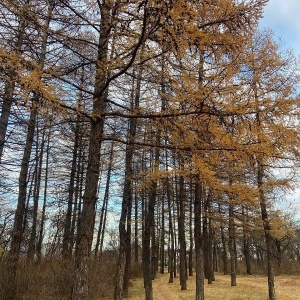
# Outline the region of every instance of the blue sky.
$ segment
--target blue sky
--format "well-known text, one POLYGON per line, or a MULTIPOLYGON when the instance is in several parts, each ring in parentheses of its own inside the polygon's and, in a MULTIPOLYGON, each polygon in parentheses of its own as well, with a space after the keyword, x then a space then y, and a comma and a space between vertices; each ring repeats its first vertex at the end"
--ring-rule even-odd
MULTIPOLYGON (((296 56, 300 58, 300 0, 269 0, 264 12, 263 17, 260 22, 260 28, 266 27, 270 28, 274 31, 275 37, 281 38, 284 48, 293 49, 296 56)), ((297 188, 294 193, 286 195, 287 200, 280 203, 280 207, 287 207, 290 203, 295 210, 300 219, 300 188, 297 188)))
POLYGON ((260 22, 260 27, 267 27, 271 28, 274 32, 275 36, 281 37, 285 48, 289 48, 293 49, 295 54, 299 57, 300 53, 300 0, 269 0, 269 2, 265 8, 264 15, 260 22))

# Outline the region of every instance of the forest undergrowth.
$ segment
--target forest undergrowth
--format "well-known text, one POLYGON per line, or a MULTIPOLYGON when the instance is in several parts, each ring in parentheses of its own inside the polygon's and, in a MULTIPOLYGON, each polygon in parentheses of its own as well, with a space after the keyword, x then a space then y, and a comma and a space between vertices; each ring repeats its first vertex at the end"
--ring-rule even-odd
MULTIPOLYGON (((61 259, 51 258, 53 259, 44 259, 40 262, 34 262, 30 263, 22 260, 17 275, 17 300, 62 300, 69 299, 73 281, 74 279, 74 269, 75 265, 73 261, 64 261, 61 259)), ((102 299, 113 294, 113 292, 115 281, 114 272, 116 264, 114 257, 106 257, 101 260, 95 261, 91 264, 90 283, 90 299, 102 299)), ((4 284, 6 276, 5 271, 5 260, 0 261, 0 300, 9 300, 3 293, 2 285, 4 284)))

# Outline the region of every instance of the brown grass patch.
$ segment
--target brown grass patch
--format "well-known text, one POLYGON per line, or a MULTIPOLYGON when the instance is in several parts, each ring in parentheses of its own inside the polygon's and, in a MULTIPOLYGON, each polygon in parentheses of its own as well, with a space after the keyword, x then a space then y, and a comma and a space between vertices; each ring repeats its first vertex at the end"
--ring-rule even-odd
MULTIPOLYGON (((205 300, 264 300, 268 299, 267 276, 256 275, 254 276, 241 275, 237 277, 237 287, 230 287, 230 275, 216 275, 216 281, 211 285, 205 284, 205 300)), ((154 300, 195 300, 195 276, 188 278, 188 290, 184 291, 180 291, 179 279, 176 277, 173 284, 168 284, 168 274, 163 275, 159 274, 153 282, 154 294, 154 300)), ((281 300, 291 300, 300 299, 300 283, 300 276, 293 276, 284 275, 275 277, 275 284, 277 298, 281 300)), ((132 282, 133 283, 128 300, 139 300, 144 298, 144 292, 142 279, 137 279, 132 282)), ((111 300, 113 298, 106 298, 107 300, 111 300)))

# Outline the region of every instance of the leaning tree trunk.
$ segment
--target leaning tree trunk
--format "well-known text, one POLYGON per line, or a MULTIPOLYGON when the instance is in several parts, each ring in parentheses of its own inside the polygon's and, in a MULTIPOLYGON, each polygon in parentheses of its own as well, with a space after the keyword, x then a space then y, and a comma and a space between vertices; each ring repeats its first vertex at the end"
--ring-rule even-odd
POLYGON ((27 178, 32 147, 34 136, 35 126, 38 109, 38 98, 36 97, 32 100, 33 105, 28 125, 26 142, 25 144, 21 167, 19 178, 19 191, 17 207, 15 214, 13 229, 12 234, 11 245, 9 253, 8 266, 7 279, 9 279, 7 288, 10 290, 7 295, 9 295, 9 299, 14 299, 16 290, 16 274, 19 260, 19 256, 21 247, 23 230, 24 218, 26 207, 27 182, 27 178))

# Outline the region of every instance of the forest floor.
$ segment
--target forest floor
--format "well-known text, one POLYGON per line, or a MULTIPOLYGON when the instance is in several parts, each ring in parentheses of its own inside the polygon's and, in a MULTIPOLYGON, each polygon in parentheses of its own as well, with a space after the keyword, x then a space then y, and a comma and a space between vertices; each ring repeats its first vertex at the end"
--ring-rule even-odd
MULTIPOLYGON (((211 285, 205 284, 205 300, 264 300, 268 299, 267 278, 263 276, 256 275, 252 276, 241 275, 237 277, 237 287, 230 287, 230 275, 220 275, 216 274, 216 281, 211 285)), ((154 299, 157 300, 195 300, 195 276, 189 278, 187 283, 188 285, 188 290, 184 291, 180 291, 179 279, 175 277, 173 285, 168 283, 168 274, 158 274, 156 279, 153 281, 154 299)), ((295 276, 281 275, 275 277, 275 287, 278 300, 295 300, 300 299, 300 276, 295 276)), ((132 279, 128 300, 140 300, 144 299, 144 295, 143 282, 142 278, 132 279)))

